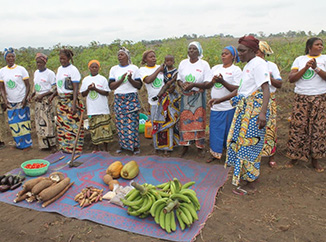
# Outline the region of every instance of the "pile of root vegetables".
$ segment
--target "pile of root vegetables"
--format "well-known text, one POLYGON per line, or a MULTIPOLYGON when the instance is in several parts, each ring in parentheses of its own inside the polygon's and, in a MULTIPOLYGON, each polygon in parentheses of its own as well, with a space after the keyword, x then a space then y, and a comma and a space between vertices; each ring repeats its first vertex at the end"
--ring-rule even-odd
POLYGON ((74 200, 80 204, 78 205, 82 208, 89 206, 97 202, 102 201, 103 193, 103 189, 100 189, 90 186, 83 189, 82 190, 82 191, 75 196, 74 200))
POLYGON ((14 201, 16 203, 25 200, 30 203, 35 201, 42 202, 42 207, 46 207, 61 197, 75 182, 70 183, 70 177, 65 177, 63 173, 59 172, 53 172, 47 177, 40 177, 26 181, 22 187, 23 189, 19 192, 18 192, 17 196, 14 201))

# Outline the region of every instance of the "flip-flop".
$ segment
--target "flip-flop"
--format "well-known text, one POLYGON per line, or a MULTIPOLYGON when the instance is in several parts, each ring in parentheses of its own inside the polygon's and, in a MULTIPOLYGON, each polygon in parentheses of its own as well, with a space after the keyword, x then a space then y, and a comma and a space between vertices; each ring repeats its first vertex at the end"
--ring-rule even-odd
POLYGON ((238 186, 235 190, 234 188, 232 192, 237 195, 246 195, 249 193, 247 191, 241 188, 241 186, 238 186))
MULTIPOLYGON (((269 166, 272 168, 276 168, 277 167, 277 163, 275 161, 271 161, 270 163, 269 161, 269 166)), ((293 167, 293 166, 292 165, 292 167, 293 167)))
POLYGON ((119 150, 116 150, 117 155, 118 154, 122 153, 122 149, 117 149, 119 150))
POLYGON ((133 154, 135 155, 140 154, 140 150, 136 150, 138 151, 134 151, 133 154))

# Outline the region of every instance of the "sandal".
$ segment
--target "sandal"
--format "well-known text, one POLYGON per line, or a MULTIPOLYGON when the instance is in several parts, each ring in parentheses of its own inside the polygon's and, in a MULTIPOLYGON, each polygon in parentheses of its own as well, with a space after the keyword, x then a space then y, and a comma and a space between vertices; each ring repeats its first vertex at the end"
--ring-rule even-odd
POLYGON ((206 163, 210 163, 218 159, 214 157, 209 158, 207 161, 206 159, 206 163))
POLYGON ((135 155, 140 154, 140 149, 139 149, 135 151, 132 153, 135 155))
POLYGON ((116 150, 117 155, 118 154, 122 153, 122 149, 117 149, 119 150, 116 150))
POLYGON ((232 192, 237 195, 242 195, 240 196, 245 195, 249 194, 248 193, 247 191, 241 188, 241 186, 238 186, 235 190, 234 188, 232 192))

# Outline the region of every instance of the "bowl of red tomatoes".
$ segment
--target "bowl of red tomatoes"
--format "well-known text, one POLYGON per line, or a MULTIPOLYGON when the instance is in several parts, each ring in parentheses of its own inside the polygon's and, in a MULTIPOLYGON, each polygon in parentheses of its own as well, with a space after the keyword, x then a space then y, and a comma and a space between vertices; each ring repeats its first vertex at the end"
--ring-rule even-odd
POLYGON ((26 175, 29 176, 38 176, 42 175, 46 173, 48 169, 50 164, 51 163, 46 160, 40 159, 34 159, 23 162, 21 165, 21 167, 26 175))

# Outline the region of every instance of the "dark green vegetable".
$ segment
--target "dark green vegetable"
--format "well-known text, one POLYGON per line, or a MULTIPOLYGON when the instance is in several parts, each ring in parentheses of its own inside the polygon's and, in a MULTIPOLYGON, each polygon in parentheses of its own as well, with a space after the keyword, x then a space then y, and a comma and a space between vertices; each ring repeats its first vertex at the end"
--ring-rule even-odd
POLYGON ((0 185, 4 185, 7 178, 5 175, 1 180, 0 183, 0 185))
POLYGON ((12 186, 14 181, 14 177, 11 175, 9 175, 7 180, 6 185, 12 186))
POLYGON ((20 177, 18 176, 14 176, 13 184, 11 185, 14 185, 20 182, 20 177))
POLYGON ((0 185, 0 192, 5 192, 10 189, 10 186, 8 185, 0 185))

